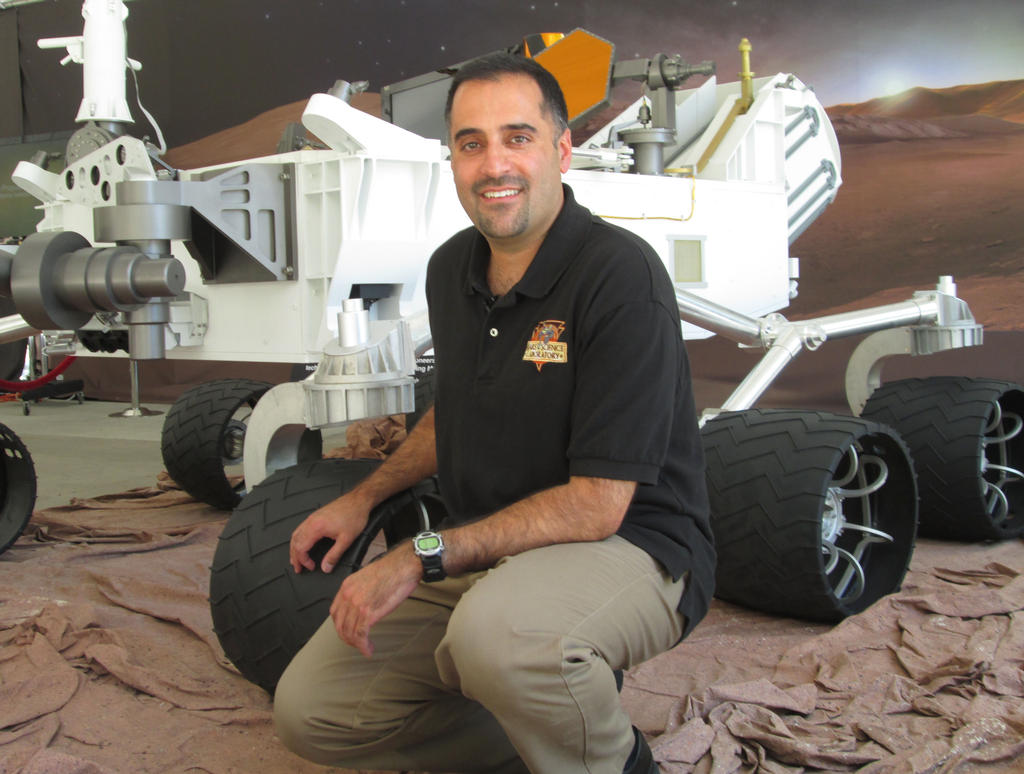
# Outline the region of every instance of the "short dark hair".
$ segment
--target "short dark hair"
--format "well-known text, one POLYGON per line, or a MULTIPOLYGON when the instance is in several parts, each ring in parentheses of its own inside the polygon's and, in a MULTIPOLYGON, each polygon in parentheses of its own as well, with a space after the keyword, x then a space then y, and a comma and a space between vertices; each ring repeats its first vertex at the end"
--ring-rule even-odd
POLYGON ((542 105, 556 126, 556 136, 560 136, 563 131, 569 127, 568 112, 565 99, 559 83, 552 74, 535 60, 523 56, 501 52, 495 52, 470 61, 463 65, 456 71, 448 92, 444 114, 446 125, 450 128, 452 106, 455 94, 460 85, 468 81, 479 80, 495 80, 508 75, 523 75, 532 79, 540 89, 542 97, 542 105))

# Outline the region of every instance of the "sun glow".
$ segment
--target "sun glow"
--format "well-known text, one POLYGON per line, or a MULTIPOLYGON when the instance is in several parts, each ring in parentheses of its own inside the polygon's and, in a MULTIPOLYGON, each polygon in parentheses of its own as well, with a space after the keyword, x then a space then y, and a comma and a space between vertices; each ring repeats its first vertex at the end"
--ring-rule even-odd
POLYGON ((896 95, 914 87, 916 85, 909 76, 904 73, 890 71, 879 73, 875 80, 875 94, 872 96, 881 97, 886 97, 896 95))

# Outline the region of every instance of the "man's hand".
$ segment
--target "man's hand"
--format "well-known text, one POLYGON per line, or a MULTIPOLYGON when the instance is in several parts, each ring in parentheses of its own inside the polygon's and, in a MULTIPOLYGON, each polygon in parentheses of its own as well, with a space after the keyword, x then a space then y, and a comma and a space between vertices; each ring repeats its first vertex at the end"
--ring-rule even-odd
POLYGON ((335 500, 310 514, 293 532, 290 543, 289 558, 293 570, 297 573, 307 570, 316 570, 316 563, 308 553, 319 540, 326 538, 335 541, 321 562, 321 569, 326 573, 332 572, 341 556, 365 527, 368 521, 370 509, 363 506, 352 498, 347 496, 335 500))
POLYGON ((318 541, 325 538, 333 540, 334 544, 321 562, 323 572, 332 572, 340 558, 366 526, 372 509, 389 497, 410 487, 437 472, 434 426, 434 408, 430 407, 399 447, 368 477, 345 495, 313 512, 293 532, 290 545, 289 560, 294 571, 315 570, 317 565, 308 553, 318 541))
POLYGON ((410 543, 406 543, 345 578, 330 607, 330 613, 340 638, 369 658, 373 652, 373 645, 369 638, 370 628, 400 605, 414 591, 422 576, 422 564, 414 554, 410 543))

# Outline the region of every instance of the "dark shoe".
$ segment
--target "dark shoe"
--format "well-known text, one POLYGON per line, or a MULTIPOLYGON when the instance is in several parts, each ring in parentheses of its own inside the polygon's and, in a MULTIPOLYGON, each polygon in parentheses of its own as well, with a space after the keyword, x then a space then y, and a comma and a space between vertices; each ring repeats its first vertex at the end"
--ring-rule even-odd
POLYGON ((634 727, 633 729, 635 738, 634 747, 622 774, 660 774, 660 770, 655 763, 650 749, 645 739, 639 730, 634 727))

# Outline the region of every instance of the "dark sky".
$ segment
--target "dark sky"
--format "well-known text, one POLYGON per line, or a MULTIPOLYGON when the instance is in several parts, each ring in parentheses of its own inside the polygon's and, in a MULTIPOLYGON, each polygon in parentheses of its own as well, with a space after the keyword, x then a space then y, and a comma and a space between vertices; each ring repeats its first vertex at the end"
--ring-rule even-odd
POLYGON ((645 56, 655 52, 680 53, 689 60, 717 59, 730 80, 738 64, 735 47, 743 36, 755 45, 754 64, 762 72, 793 71, 815 85, 824 102, 861 101, 919 85, 935 87, 1024 77, 1024 2, 1018 0, 375 0, 247 0, 245 16, 261 16, 270 30, 293 23, 295 10, 301 6, 311 28, 322 23, 333 32, 327 42, 311 43, 310 54, 317 48, 326 69, 357 55, 365 78, 376 80, 407 76, 509 44, 528 32, 585 28, 611 40, 626 56, 645 56))
POLYGON ((694 58, 716 58, 721 80, 733 80, 739 64, 734 50, 739 38, 747 36, 754 46, 753 69, 762 75, 792 71, 815 88, 823 103, 858 102, 919 86, 937 87, 1024 77, 1024 1, 1016 0, 726 0, 715 2, 641 2, 628 4, 630 11, 614 20, 593 18, 590 27, 627 40, 648 42, 663 50, 672 49, 675 41, 684 40, 683 54, 694 51, 694 58))
MULTIPOLYGON (((791 71, 815 88, 825 105, 870 99, 918 85, 935 87, 1024 77, 1024 0, 551 0, 133 0, 128 5, 129 55, 145 64, 140 79, 144 104, 158 117, 172 147, 245 120, 262 111, 326 90, 337 78, 369 80, 373 88, 516 43, 526 33, 585 28, 614 42, 618 58, 680 52, 687 61, 716 60, 721 81, 733 81, 740 66, 736 46, 745 35, 754 45, 752 66, 759 76, 791 71)), ((81 95, 80 68, 58 68, 59 52, 33 50, 35 38, 81 33, 80 1, 52 0, 17 10, 27 133, 70 129, 81 95)))
POLYGON ((305 6, 310 27, 322 21, 333 33, 321 55, 325 68, 348 59, 347 54, 356 53, 368 79, 412 75, 510 43, 528 32, 585 28, 614 42, 623 56, 645 56, 655 52, 680 53, 689 60, 716 59, 728 81, 739 67, 735 48, 743 36, 755 45, 754 63, 759 72, 794 71, 816 87, 824 102, 861 101, 919 85, 935 87, 1024 77, 1024 0, 372 0, 247 0, 246 15, 262 15, 266 26, 273 29, 292 21, 295 8, 305 6))

